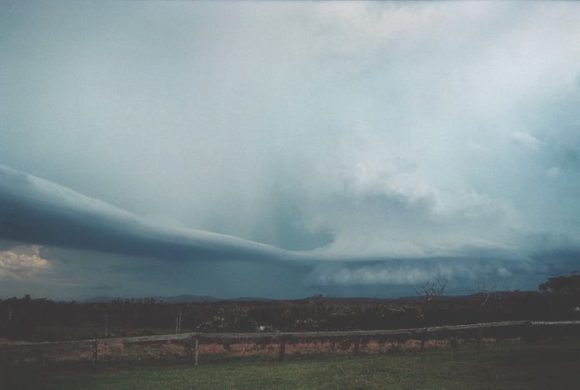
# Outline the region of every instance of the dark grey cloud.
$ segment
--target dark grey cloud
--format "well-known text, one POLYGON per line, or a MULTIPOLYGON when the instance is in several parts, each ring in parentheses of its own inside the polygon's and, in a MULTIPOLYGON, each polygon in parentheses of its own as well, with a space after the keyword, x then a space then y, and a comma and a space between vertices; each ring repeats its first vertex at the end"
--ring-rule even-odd
MULTIPOLYGON (((56 285, 63 281, 60 296, 90 295, 95 289, 107 285, 110 293, 122 296, 146 295, 150 289, 168 294, 186 293, 211 294, 227 297, 240 296, 302 297, 321 292, 334 295, 363 294, 386 296, 414 293, 419 286, 436 278, 444 278, 449 281, 449 293, 471 291, 483 278, 506 288, 533 285, 539 278, 530 276, 542 269, 548 274, 558 269, 568 269, 574 263, 572 252, 549 263, 552 268, 546 269, 542 254, 534 261, 511 260, 495 252, 496 257, 487 257, 485 252, 474 250, 470 257, 407 259, 372 257, 353 258, 321 255, 316 252, 293 252, 218 234, 152 225, 127 212, 41 179, 0 165, 0 238, 18 242, 3 242, 6 249, 25 243, 64 248, 44 249, 42 255, 50 260, 43 269, 48 275, 41 275, 42 283, 56 285)), ((29 277, 24 286, 40 283, 29 277)), ((545 237, 543 248, 551 238, 545 237)))
MULTIPOLYGON (((319 290, 343 293, 383 294, 384 287, 403 289, 441 272, 466 287, 479 275, 497 276, 509 286, 533 286, 538 275, 573 269, 580 238, 580 114, 580 50, 579 5, 575 3, 487 3, 241 2, 146 2, 4 1, 0 9, 0 123, 0 165, 10 166, 0 171, 0 237, 27 244, 0 243, 5 266, 37 255, 53 264, 42 274, 53 279, 52 291, 59 291, 59 284, 80 295, 83 286, 111 285, 124 293, 146 293, 148 284, 162 290, 203 288, 233 294, 255 293, 297 295, 319 290)), ((3 287, 25 289, 25 281, 3 281, 3 287)))
POLYGON ((44 180, 23 173, 4 166, 0 166, 0 238, 31 243, 63 247, 169 259, 203 259, 220 258, 252 260, 268 259, 273 260, 289 259, 289 252, 269 246, 219 234, 192 230, 162 227, 148 223, 129 213, 44 180))

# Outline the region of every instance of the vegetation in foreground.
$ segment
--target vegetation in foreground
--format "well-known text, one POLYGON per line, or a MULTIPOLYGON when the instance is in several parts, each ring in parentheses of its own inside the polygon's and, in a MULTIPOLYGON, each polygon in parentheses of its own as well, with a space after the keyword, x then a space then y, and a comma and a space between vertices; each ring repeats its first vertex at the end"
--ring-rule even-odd
POLYGON ((417 297, 397 299, 347 298, 331 298, 316 296, 302 300, 276 301, 237 300, 170 303, 153 299, 125 300, 115 300, 108 302, 57 302, 44 299, 33 299, 29 296, 0 300, 0 339, 40 341, 101 338, 159 334, 186 331, 212 332, 301 331, 394 329, 429 326, 512 320, 571 320, 580 318, 580 274, 552 278, 540 285, 538 292, 494 292, 482 286, 475 295, 450 297, 444 296, 445 282, 435 281, 424 286, 417 297))
POLYGON ((477 348, 473 347, 463 349, 381 355, 296 357, 284 362, 245 359, 206 363, 196 368, 185 365, 136 365, 130 366, 112 365, 100 368, 98 373, 92 373, 87 367, 76 369, 54 368, 43 371, 13 371, 0 379, 0 388, 9 389, 236 389, 427 389, 578 389, 578 368, 580 364, 580 342, 551 342, 532 344, 507 344, 477 348))

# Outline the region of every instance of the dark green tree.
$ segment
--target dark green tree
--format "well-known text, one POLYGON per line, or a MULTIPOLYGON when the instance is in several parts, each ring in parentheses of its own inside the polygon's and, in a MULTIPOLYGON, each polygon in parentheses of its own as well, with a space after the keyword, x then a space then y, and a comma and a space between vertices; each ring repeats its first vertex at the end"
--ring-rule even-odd
POLYGON ((548 293, 557 295, 574 296, 580 296, 580 274, 574 273, 567 276, 561 276, 549 278, 547 281, 539 285, 539 290, 544 293, 548 293))

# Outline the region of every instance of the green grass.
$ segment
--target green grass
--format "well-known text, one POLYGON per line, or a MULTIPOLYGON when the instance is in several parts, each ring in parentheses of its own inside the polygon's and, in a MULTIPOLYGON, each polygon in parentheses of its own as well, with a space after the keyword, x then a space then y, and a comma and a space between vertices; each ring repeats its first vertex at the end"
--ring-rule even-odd
POLYGON ((580 343, 566 343, 510 344, 481 348, 467 347, 454 351, 447 350, 423 352, 412 352, 382 355, 340 356, 313 356, 298 358, 290 357, 285 363, 270 360, 242 359, 205 363, 196 368, 185 365, 154 364, 129 366, 112 364, 100 368, 99 373, 92 373, 87 368, 75 370, 61 368, 43 371, 13 372, 0 388, 32 389, 36 388, 55 389, 323 389, 559 389, 580 389, 580 343))

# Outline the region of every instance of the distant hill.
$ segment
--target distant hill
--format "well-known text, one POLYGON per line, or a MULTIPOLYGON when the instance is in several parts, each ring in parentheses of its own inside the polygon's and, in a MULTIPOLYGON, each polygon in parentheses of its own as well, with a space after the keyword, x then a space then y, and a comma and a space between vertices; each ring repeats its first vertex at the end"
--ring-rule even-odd
POLYGON ((145 299, 153 299, 158 302, 175 303, 181 303, 196 302, 194 303, 207 302, 232 301, 252 302, 255 301, 274 301, 271 299, 265 298, 245 297, 231 298, 229 299, 219 298, 211 296, 202 296, 183 294, 185 295, 169 296, 163 296, 141 297, 136 298, 100 296, 85 299, 84 302, 89 303, 108 303, 117 300, 125 300, 136 299, 140 300, 145 299))
POLYGON ((142 297, 136 298, 122 297, 118 297, 100 296, 89 298, 84 300, 84 302, 89 303, 108 303, 116 300, 145 299, 153 299, 156 301, 171 303, 203 302, 214 302, 222 300, 212 296, 183 295, 178 295, 176 296, 162 296, 142 297))

